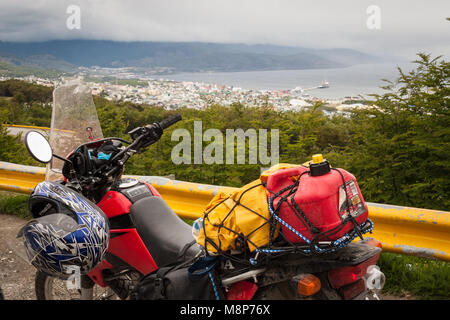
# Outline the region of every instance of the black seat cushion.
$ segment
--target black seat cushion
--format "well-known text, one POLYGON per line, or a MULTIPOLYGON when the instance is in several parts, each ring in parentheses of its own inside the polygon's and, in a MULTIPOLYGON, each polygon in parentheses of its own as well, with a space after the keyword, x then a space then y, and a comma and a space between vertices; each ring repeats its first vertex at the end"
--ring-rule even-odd
MULTIPOLYGON (((188 244, 193 242, 192 227, 178 217, 174 211, 170 208, 164 200, 159 197, 153 197, 147 197, 139 200, 132 205, 130 211, 132 218, 138 232, 157 265, 159 267, 172 263, 179 259, 181 254, 188 244)), ((186 259, 194 257, 202 248, 194 242, 184 253, 186 259)))

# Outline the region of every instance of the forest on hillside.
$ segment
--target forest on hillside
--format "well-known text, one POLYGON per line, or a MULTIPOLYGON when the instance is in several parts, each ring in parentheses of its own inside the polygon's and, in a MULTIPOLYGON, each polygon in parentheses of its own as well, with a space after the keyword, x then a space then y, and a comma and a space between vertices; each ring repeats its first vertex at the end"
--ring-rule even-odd
MULTIPOLYGON (((176 111, 182 115, 183 120, 167 130, 159 142, 131 159, 127 165, 126 173, 141 175, 163 175, 174 174, 177 180, 238 187, 258 178, 262 164, 228 164, 224 163, 204 164, 175 164, 171 159, 171 151, 180 142, 171 140, 173 130, 181 128, 188 130, 193 137, 194 121, 202 121, 203 130, 215 128, 225 135, 227 129, 256 129, 279 130, 279 161, 283 163, 303 163, 311 159, 312 154, 322 153, 334 167, 344 168, 355 175, 366 201, 443 210, 450 210, 450 84, 450 63, 439 57, 433 58, 429 55, 419 53, 415 69, 408 73, 398 70, 398 78, 386 80, 385 94, 373 95, 367 103, 370 107, 353 111, 351 116, 335 115, 331 117, 324 115, 318 103, 310 109, 293 112, 279 112, 270 105, 259 107, 237 103, 227 106, 213 104, 202 110, 183 108, 176 111)), ((7 124, 50 126, 52 94, 53 89, 17 80, 0 81, 0 122, 7 124)), ((127 138, 127 132, 136 127, 159 121, 174 113, 158 106, 133 104, 126 102, 114 102, 95 95, 94 99, 104 136, 114 136, 127 138)), ((27 153, 25 148, 18 138, 7 135, 7 129, 0 126, 0 161, 38 165, 27 153)), ((202 149, 209 145, 204 140, 202 149)), ((267 147, 270 151, 270 134, 267 147)))

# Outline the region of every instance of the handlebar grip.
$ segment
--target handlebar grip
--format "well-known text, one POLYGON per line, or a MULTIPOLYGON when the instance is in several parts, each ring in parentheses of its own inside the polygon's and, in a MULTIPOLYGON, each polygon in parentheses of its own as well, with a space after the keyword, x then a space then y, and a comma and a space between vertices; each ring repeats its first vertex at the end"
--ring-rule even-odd
POLYGON ((163 130, 174 124, 179 121, 183 119, 182 118, 180 114, 176 114, 166 119, 162 120, 159 124, 160 126, 163 130))

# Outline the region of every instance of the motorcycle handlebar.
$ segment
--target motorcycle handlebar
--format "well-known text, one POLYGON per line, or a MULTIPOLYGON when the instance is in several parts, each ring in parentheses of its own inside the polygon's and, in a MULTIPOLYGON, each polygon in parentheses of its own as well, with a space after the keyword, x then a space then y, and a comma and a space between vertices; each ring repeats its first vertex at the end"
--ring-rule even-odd
POLYGON ((159 123, 160 126, 163 130, 174 124, 179 121, 183 119, 182 118, 180 114, 176 114, 172 116, 163 120, 159 123))
MULTIPOLYGON (((162 134, 163 130, 183 119, 180 114, 176 114, 163 120, 159 123, 155 123, 152 125, 148 125, 144 127, 138 127, 129 132, 129 133, 133 140, 133 142, 127 147, 114 156, 109 162, 110 163, 119 160, 121 166, 133 155, 128 151, 137 148, 133 153, 152 144, 158 140, 162 134)), ((113 168, 105 175, 108 176, 115 172, 117 168, 113 168)))

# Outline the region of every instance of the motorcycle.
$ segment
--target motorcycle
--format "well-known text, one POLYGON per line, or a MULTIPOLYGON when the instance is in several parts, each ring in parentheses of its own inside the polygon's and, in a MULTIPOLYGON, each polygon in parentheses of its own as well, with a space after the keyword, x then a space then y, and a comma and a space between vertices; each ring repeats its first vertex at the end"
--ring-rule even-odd
MULTIPOLYGON (((191 226, 178 217, 152 185, 139 180, 123 177, 124 166, 132 156, 144 150, 159 140, 165 129, 181 120, 181 116, 175 115, 160 122, 136 128, 129 132, 131 141, 116 137, 98 138, 102 134, 93 135, 98 129, 92 130, 92 109, 89 113, 91 123, 80 131, 87 141, 77 145, 67 157, 57 154, 45 137, 33 131, 26 135, 25 142, 28 150, 35 159, 43 163, 49 163, 56 159, 63 163, 61 171, 64 175, 62 180, 47 180, 38 184, 30 197, 30 211, 34 218, 75 210, 83 201, 93 203, 106 215, 109 225, 109 243, 103 260, 86 274, 78 274, 78 278, 71 277, 79 285, 74 285, 66 279, 59 279, 40 271, 36 272, 35 287, 37 299, 128 299, 136 286, 142 278, 176 261, 192 261, 205 256, 205 251, 193 239, 191 226), (94 164, 80 161, 75 154, 82 154, 94 160, 94 164), (115 151, 111 153, 104 152, 106 145, 115 151)), ((357 242, 353 242, 336 252, 319 256, 306 256, 299 254, 291 254, 266 264, 248 265, 224 257, 216 267, 218 278, 215 289, 223 292, 221 296, 231 300, 300 299, 378 299, 384 283, 384 275, 376 265, 381 251, 379 243, 369 238, 357 242)), ((65 137, 57 139, 61 145, 63 140, 71 142, 70 133, 75 131, 73 125, 70 130, 58 128, 58 132, 65 137)), ((87 122, 82 122, 83 112, 79 112, 77 122, 83 127, 87 122)), ((95 110, 95 104, 86 104, 95 110)))

